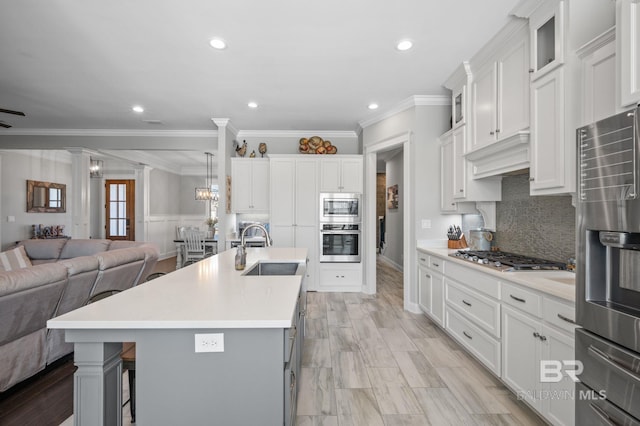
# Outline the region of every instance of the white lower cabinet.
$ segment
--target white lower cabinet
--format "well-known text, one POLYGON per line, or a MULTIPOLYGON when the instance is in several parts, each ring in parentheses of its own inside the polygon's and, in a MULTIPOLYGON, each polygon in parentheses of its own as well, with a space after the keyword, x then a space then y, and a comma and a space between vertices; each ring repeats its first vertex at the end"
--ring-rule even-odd
POLYGON ((362 263, 320 263, 319 270, 320 270, 318 288, 321 291, 344 292, 358 292, 362 290, 362 263))
POLYGON ((517 393, 518 397, 526 401, 554 425, 574 425, 574 394, 575 384, 566 371, 575 368, 565 362, 575 360, 573 335, 562 332, 525 313, 507 306, 503 305, 502 316, 503 337, 502 346, 502 380, 517 393), (555 376, 561 372, 562 377, 559 381, 555 381, 555 376), (544 382, 541 372, 546 371, 544 382))
POLYGON ((418 281, 418 305, 423 312, 440 326, 467 351, 505 383, 521 399, 525 401, 548 422, 553 425, 570 426, 575 424, 575 385, 570 373, 576 367, 571 363, 575 358, 575 304, 522 284, 509 282, 490 273, 482 272, 482 266, 466 265, 434 254, 428 250, 417 252, 418 281))
POLYGON ((429 257, 418 251, 418 303, 422 311, 438 324, 444 327, 444 276, 439 272, 444 266, 444 261, 435 263, 432 267, 429 257))
POLYGON ((461 313, 454 309, 447 307, 445 314, 446 322, 446 330, 490 370, 495 374, 499 376, 501 367, 501 349, 500 341, 492 337, 479 327, 475 325, 461 313))

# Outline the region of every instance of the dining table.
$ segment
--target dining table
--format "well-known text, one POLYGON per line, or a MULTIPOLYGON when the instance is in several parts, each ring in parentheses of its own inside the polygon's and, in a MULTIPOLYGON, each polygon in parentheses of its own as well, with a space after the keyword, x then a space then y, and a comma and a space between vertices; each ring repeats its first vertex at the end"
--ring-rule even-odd
MULTIPOLYGON (((176 245, 176 269, 180 269, 183 265, 183 257, 184 247, 186 243, 186 240, 182 238, 178 238, 173 240, 176 245)), ((205 238, 204 241, 205 249, 208 249, 212 256, 218 253, 218 239, 217 234, 212 237, 205 238)))

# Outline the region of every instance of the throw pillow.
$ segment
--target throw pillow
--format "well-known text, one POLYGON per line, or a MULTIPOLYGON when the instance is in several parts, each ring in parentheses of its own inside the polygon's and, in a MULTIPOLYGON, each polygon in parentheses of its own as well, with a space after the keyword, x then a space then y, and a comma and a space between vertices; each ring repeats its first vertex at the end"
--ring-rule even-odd
POLYGON ((29 267, 33 265, 27 255, 23 246, 16 247, 17 248, 0 253, 0 271, 9 271, 29 267))

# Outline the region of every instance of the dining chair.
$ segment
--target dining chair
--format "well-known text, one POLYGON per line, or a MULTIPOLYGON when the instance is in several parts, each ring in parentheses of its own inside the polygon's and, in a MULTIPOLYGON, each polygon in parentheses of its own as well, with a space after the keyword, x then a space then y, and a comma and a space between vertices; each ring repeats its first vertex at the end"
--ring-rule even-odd
POLYGON ((184 231, 184 238, 185 242, 184 246, 183 267, 203 259, 206 257, 205 243, 204 232, 194 229, 190 229, 184 231))

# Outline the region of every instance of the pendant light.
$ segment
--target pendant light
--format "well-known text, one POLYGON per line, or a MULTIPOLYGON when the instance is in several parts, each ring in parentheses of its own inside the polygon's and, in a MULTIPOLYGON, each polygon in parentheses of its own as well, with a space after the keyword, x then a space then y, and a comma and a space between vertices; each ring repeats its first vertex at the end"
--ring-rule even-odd
POLYGON ((195 187, 195 200, 209 201, 214 199, 214 195, 212 189, 212 181, 213 159, 213 155, 209 152, 205 152, 206 157, 207 161, 206 182, 206 187, 195 187))

